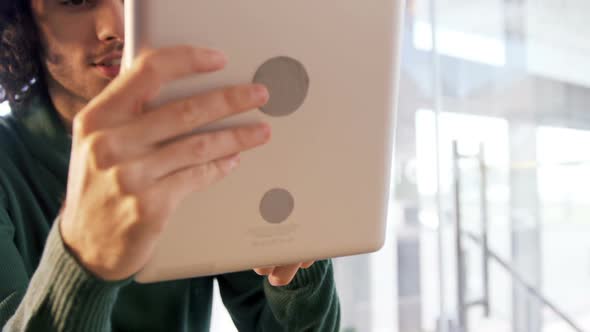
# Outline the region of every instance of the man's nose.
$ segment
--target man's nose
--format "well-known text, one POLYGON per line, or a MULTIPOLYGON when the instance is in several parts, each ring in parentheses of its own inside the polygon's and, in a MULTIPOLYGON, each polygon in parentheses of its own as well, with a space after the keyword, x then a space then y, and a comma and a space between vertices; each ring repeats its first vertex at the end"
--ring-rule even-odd
POLYGON ((123 41, 124 39, 124 8, 123 1, 119 0, 108 0, 104 1, 100 1, 96 13, 96 24, 97 36, 99 40, 104 42, 123 41))

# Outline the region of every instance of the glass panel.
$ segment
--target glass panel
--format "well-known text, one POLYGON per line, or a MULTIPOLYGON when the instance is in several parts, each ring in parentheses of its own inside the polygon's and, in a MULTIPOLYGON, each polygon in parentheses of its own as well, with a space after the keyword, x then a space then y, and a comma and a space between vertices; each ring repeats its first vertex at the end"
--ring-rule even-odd
MULTIPOLYGON (((541 202, 541 217, 543 221, 543 228, 541 233, 543 272, 543 292, 555 302, 583 327, 590 328, 590 287, 588 287, 588 279, 590 272, 590 242, 587 238, 590 234, 590 158, 590 149, 579 148, 590 145, 590 131, 541 126, 537 130, 537 153, 539 165, 539 198, 541 202)), ((563 327, 563 322, 548 311, 545 317, 545 331, 557 331, 563 327)))
MULTIPOLYGON (((586 240, 590 234, 590 149, 585 148, 590 142, 590 43, 589 2, 584 0, 410 0, 404 54, 398 140, 396 155, 399 170, 395 189, 402 208, 415 207, 418 222, 411 222, 405 214, 399 224, 400 234, 413 234, 414 252, 404 251, 405 256, 420 259, 419 269, 398 271, 400 280, 419 279, 421 283, 409 297, 399 291, 399 313, 417 309, 422 317, 417 321, 405 322, 400 314, 400 331, 570 331, 590 329, 589 291, 590 242, 586 240), (457 155, 453 154, 453 142, 457 143, 457 155), (458 220, 461 226, 458 234, 456 227, 458 220), (484 250, 484 237, 489 250, 484 250), (416 300, 408 305, 408 298, 416 300)), ((398 248, 409 239, 403 235, 398 238, 398 248)))

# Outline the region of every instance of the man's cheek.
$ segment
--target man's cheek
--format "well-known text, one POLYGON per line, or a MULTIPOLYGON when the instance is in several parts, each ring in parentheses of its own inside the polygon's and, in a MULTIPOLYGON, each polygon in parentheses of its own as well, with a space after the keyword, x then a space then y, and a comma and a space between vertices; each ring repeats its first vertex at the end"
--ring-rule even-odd
POLYGON ((45 50, 45 58, 48 65, 57 66, 58 66, 64 63, 64 61, 65 57, 63 52, 61 52, 56 49, 52 47, 46 47, 45 50))

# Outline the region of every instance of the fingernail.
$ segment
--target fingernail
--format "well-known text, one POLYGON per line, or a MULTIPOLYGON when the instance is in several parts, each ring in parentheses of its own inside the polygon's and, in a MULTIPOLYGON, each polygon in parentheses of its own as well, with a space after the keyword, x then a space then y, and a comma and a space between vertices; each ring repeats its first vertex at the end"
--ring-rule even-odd
POLYGON ((280 286, 280 282, 281 280, 273 276, 271 276, 267 279, 269 279, 269 283, 274 286, 276 287, 280 286))
POLYGON ((240 156, 238 155, 229 160, 229 170, 232 170, 236 168, 239 164, 240 160, 240 156))
POLYGON ((256 85, 254 88, 254 95, 255 99, 261 102, 265 101, 269 98, 269 94, 268 91, 265 86, 261 85, 256 85))
POLYGON ((222 52, 218 50, 210 50, 210 57, 211 61, 217 64, 223 64, 227 62, 227 56, 222 52))
POLYGON ((263 125, 260 125, 257 130, 257 135, 259 139, 264 140, 268 139, 268 138, 270 135, 270 127, 267 125, 263 125))

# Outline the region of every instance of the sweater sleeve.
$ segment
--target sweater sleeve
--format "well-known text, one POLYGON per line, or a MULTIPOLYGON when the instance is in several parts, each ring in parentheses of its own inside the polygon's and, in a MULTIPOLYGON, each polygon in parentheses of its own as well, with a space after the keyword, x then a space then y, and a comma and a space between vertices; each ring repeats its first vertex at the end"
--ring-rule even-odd
POLYGON ((222 299, 239 331, 319 331, 323 332, 338 331, 340 323, 340 307, 334 281, 332 264, 330 260, 316 262, 311 268, 304 270, 299 270, 293 281, 289 285, 282 287, 275 287, 270 284, 266 277, 262 277, 251 271, 221 275, 218 279, 222 299))
POLYGON ((3 332, 22 331, 110 331, 110 316, 119 288, 128 281, 108 282, 97 279, 84 269, 65 248, 58 227, 59 219, 55 221, 47 239, 42 257, 36 270, 29 279, 20 255, 13 241, 13 227, 6 212, 0 206, 0 251, 2 255, 2 263, 0 267, 0 323, 3 332))

